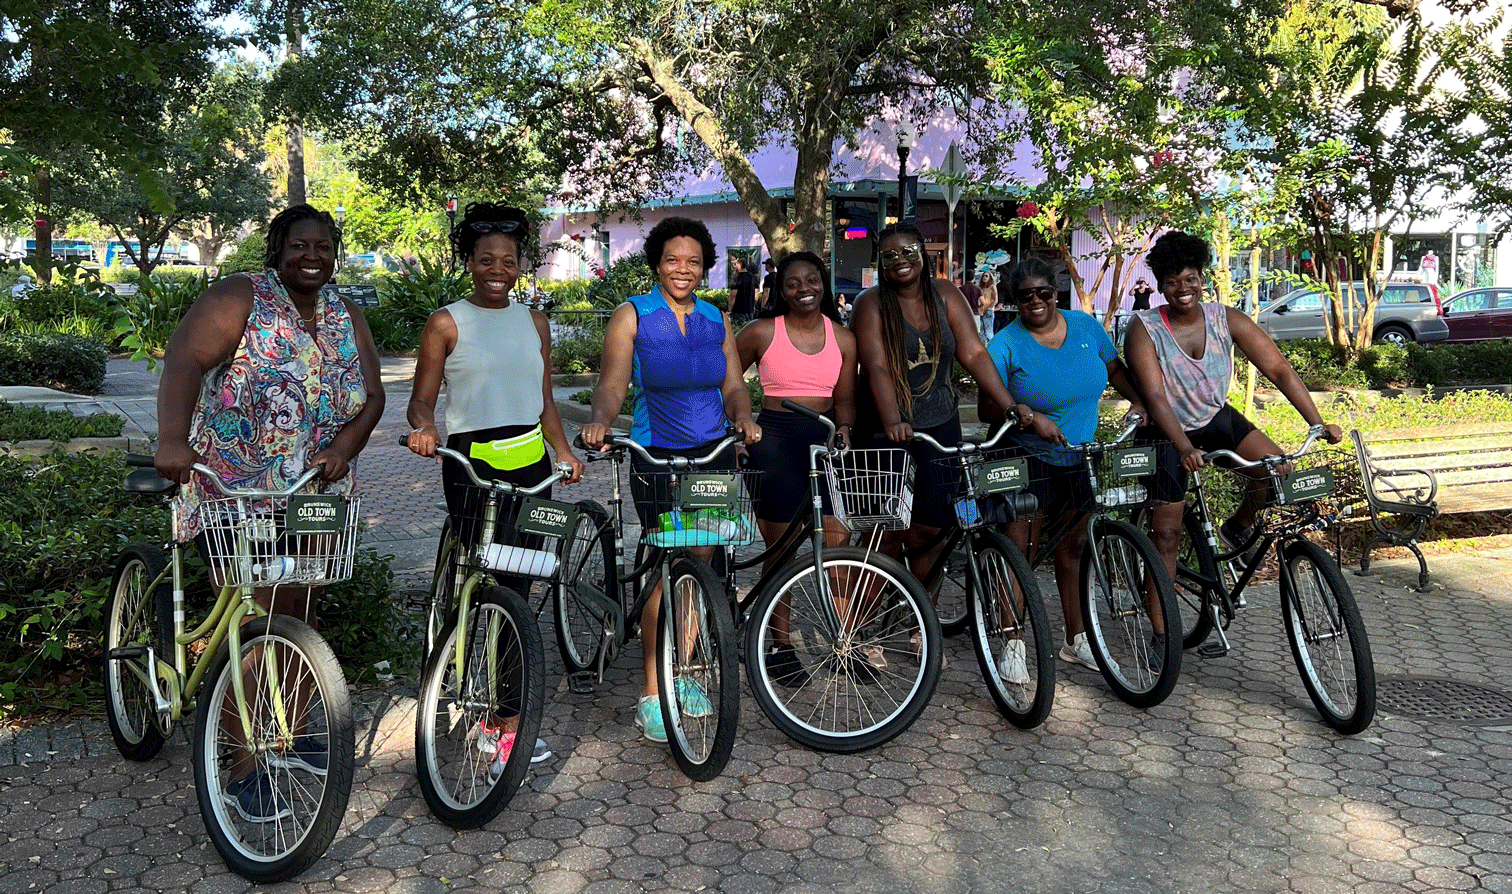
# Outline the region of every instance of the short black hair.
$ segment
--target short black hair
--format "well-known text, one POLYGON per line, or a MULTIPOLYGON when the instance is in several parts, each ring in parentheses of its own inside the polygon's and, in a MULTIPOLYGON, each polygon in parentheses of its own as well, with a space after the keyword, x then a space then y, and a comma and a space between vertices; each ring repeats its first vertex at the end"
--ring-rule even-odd
POLYGON ((1031 257, 1016 265, 1009 274, 1008 283, 1009 301, 1013 303, 1020 285, 1029 279, 1037 278, 1044 279, 1047 283, 1054 284, 1055 274, 1054 268, 1046 261, 1037 257, 1031 257))
POLYGON ((266 244, 263 269, 277 269, 279 262, 279 258, 290 231, 295 223, 305 220, 315 220, 327 226, 338 255, 342 244, 342 230, 330 213, 322 211, 308 204, 300 204, 291 207, 275 216, 269 224, 266 236, 266 244))
POLYGON ((522 260, 530 234, 530 225, 525 211, 495 203, 474 202, 467 205, 460 220, 453 226, 449 234, 449 242, 455 256, 464 261, 472 258, 479 240, 487 234, 474 228, 473 223, 514 222, 521 224, 521 229, 504 234, 516 242, 517 251, 522 260))
POLYGON ((1189 268, 1204 272, 1212 265, 1212 252, 1209 243, 1201 237, 1173 229, 1159 237, 1146 256, 1146 263, 1154 275, 1158 283, 1189 268))
POLYGON ((695 239, 701 245, 703 258, 703 268, 705 272, 712 269, 716 261, 716 246, 706 225, 700 221, 689 218, 673 216, 665 219, 655 225, 647 235, 644 245, 644 251, 647 262, 653 273, 658 268, 667 243, 673 238, 684 237, 695 239))
POLYGON ((769 309, 757 315, 763 317, 785 316, 790 310, 782 285, 787 268, 793 264, 801 262, 812 264, 817 270, 823 281, 823 293, 820 306, 821 313, 838 323, 842 322, 833 290, 829 270, 823 261, 817 254, 807 251, 800 251, 787 254, 778 265, 774 275, 777 276, 769 309))

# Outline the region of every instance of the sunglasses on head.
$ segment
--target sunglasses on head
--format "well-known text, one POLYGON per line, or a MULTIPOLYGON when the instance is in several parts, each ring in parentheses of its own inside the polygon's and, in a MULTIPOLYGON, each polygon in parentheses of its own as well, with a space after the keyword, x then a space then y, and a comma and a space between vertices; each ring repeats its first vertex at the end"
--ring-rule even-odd
POLYGON ((510 220, 506 221, 474 221, 469 226, 473 231, 484 234, 493 233, 510 234, 524 229, 526 225, 520 221, 510 220))
POLYGON ((1052 303, 1056 298, 1057 293, 1053 288, 1045 286, 1018 290, 1014 295, 1014 302, 1021 305, 1032 303, 1037 300, 1052 303))

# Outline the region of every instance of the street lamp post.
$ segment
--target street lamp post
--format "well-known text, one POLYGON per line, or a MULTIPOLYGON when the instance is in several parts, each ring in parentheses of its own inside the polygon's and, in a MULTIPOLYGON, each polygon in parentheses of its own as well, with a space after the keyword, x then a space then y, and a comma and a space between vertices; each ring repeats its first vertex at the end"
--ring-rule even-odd
MULTIPOLYGON (((335 215, 338 231, 343 231, 346 212, 344 205, 339 203, 335 210, 335 215)), ((345 241, 344 236, 341 240, 337 258, 337 267, 338 269, 344 265, 345 251, 345 241)))
MULTIPOLYGON (((445 206, 448 219, 448 239, 452 229, 455 227, 455 219, 457 208, 457 199, 453 196, 449 196, 445 206)), ((454 267, 456 259, 454 254, 451 259, 451 265, 454 267)))
POLYGON ((908 180, 906 169, 909 154, 916 141, 916 134, 910 121, 902 120, 897 125, 896 130, 897 152, 899 160, 898 205, 898 223, 914 224, 916 218, 916 209, 909 205, 906 199, 908 180))

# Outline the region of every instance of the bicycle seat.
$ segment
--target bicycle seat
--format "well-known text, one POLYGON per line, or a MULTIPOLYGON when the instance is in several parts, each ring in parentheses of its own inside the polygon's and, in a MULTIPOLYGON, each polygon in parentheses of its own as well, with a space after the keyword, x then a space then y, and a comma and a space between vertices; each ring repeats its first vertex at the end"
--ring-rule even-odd
POLYGON ((129 472, 124 480, 123 489, 128 493, 158 494, 167 492, 177 487, 177 483, 161 477, 151 468, 138 468, 129 472))

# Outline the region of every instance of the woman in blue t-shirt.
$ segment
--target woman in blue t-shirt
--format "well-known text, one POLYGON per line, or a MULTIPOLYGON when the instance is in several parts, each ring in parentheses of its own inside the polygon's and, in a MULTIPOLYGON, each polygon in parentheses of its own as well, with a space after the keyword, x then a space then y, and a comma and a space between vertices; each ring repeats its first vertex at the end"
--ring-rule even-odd
MULTIPOLYGON (((725 433, 728 418, 748 445, 760 441, 761 430, 752 417, 749 393, 742 377, 731 326, 719 309, 694 295, 706 272, 715 263, 716 247, 705 224, 688 218, 670 217, 653 226, 644 244, 646 259, 658 282, 649 294, 631 297, 614 311, 606 330, 599 381, 592 398, 592 420, 580 432, 585 445, 596 450, 603 446, 611 422, 619 413, 628 385, 635 384, 632 439, 657 456, 704 456, 725 433)), ((658 581, 641 614, 644 682, 635 720, 649 741, 667 741, 658 699, 655 640, 661 599, 658 581)), ((660 512, 667 509, 638 457, 632 459, 631 486, 643 530, 655 529, 660 512)), ((712 546, 689 550, 707 562, 713 556, 712 546)), ((734 469, 734 458, 729 451, 718 468, 734 469)), ((697 695, 683 700, 696 703, 697 695)))
MULTIPOLYGON (((1109 383, 1133 404, 1130 413, 1146 416, 1141 402, 1107 332, 1088 313, 1057 308, 1053 269, 1041 259, 1028 259, 1010 273, 1005 298, 1017 306, 1019 316, 992 339, 987 351, 1008 389, 1018 401, 1019 431, 1009 437, 1029 454, 1031 490, 1040 505, 1032 519, 1019 519, 1007 527, 1009 538, 1033 560, 1048 511, 1077 511, 1091 499, 1079 455, 1063 446, 1094 440, 1101 396, 1109 383)), ((1085 543, 1085 527, 1078 522, 1054 549, 1053 561, 1066 627, 1066 643, 1060 651, 1060 658, 1097 670, 1086 639, 1079 603, 1079 559, 1085 543)), ((978 402, 982 420, 1001 425, 1006 415, 984 391, 978 402)))

